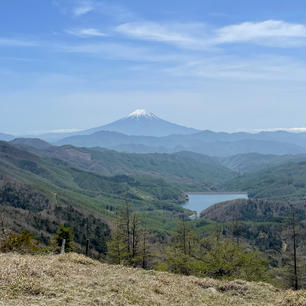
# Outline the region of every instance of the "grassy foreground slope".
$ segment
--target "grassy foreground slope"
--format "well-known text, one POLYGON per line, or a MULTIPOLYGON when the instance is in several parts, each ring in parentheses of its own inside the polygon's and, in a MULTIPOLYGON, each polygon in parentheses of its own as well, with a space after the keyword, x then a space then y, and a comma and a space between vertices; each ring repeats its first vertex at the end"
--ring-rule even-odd
POLYGON ((306 291, 297 292, 280 290, 270 285, 263 283, 252 283, 238 280, 234 281, 223 281, 170 274, 169 273, 130 268, 121 266, 109 265, 94 261, 81 255, 73 254, 41 256, 17 255, 8 254, 0 256, 0 305, 11 306, 20 306, 24 305, 41 306, 71 306, 84 305, 88 306, 109 305, 123 306, 132 305, 188 305, 233 306, 237 305, 268 306, 301 306, 306 304, 306 291))

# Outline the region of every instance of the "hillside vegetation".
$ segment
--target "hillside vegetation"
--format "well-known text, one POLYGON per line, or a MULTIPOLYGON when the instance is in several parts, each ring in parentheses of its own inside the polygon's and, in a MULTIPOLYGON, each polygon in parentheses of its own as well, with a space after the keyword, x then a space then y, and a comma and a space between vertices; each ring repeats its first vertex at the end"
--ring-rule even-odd
MULTIPOLYGON (((248 259, 257 257, 252 252, 258 250, 264 253, 269 261, 265 265, 262 255, 258 257, 261 268, 268 269, 269 274, 275 268, 283 270, 276 284, 286 287, 292 287, 292 281, 286 277, 291 275, 292 245, 289 216, 291 211, 287 201, 299 200, 296 212, 296 227, 299 262, 303 264, 305 223, 304 204, 306 163, 303 156, 282 157, 285 162, 273 167, 233 178, 239 174, 221 164, 220 159, 189 152, 170 154, 137 154, 120 153, 100 148, 91 149, 68 146, 55 147, 36 139, 14 141, 15 145, 0 141, 0 226, 17 233, 27 230, 44 245, 50 246, 50 240, 61 224, 72 229, 77 251, 84 252, 86 240, 90 240, 92 255, 97 258, 108 258, 109 262, 122 263, 200 276, 242 278, 248 280, 266 280, 265 273, 258 274, 260 268, 250 272, 248 259), (181 224, 178 219, 191 214, 179 204, 185 200, 184 192, 198 186, 200 190, 231 191, 247 190, 251 198, 246 203, 231 202, 227 205, 221 204, 207 210, 200 219, 181 224), (223 262, 222 251, 231 252, 230 263, 223 262), (215 245, 214 239, 220 242, 221 235, 223 243, 215 245), (268 198, 276 201, 260 200, 256 198, 268 198), (239 244, 232 246, 231 239, 239 244), (223 264, 234 269, 224 269, 223 264), (132 245, 125 243, 133 241, 132 245)), ((243 155, 232 158, 239 165, 247 166, 250 155, 243 155)), ((265 167, 265 159, 258 155, 252 166, 265 167)), ((301 266, 299 270, 299 287, 304 285, 305 269, 301 266)), ((282 158, 275 156, 268 157, 277 164, 282 158)))
POLYGON ((68 145, 58 147, 54 146, 47 146, 47 143, 33 139, 16 139, 11 143, 18 145, 22 148, 42 157, 46 157, 63 161, 74 167, 104 175, 118 175, 123 174, 137 176, 142 176, 161 177, 168 181, 183 184, 189 189, 208 191, 216 188, 219 184, 236 176, 235 172, 223 165, 217 160, 211 157, 191 152, 182 152, 170 154, 162 154, 156 153, 146 154, 126 153, 100 148, 80 148, 68 145))
MULTIPOLYGON (((95 216, 92 220, 100 220, 103 224, 110 223, 124 204, 125 199, 131 203, 133 210, 145 216, 148 228, 154 231, 164 232, 174 227, 175 221, 173 217, 185 211, 177 203, 184 201, 185 197, 183 191, 179 186, 167 182, 159 178, 145 177, 138 179, 134 177, 125 175, 109 176, 104 176, 74 168, 58 160, 53 160, 46 158, 42 158, 4 142, 0 142, 0 197, 3 217, 6 221, 6 226, 18 232, 26 228, 36 235, 40 230, 43 236, 39 239, 44 241, 48 240, 47 232, 52 235, 60 222, 74 227, 74 233, 80 233, 87 223, 86 219, 95 216)), ((85 237, 81 236, 77 242, 84 242, 85 237)), ((93 226, 93 235, 97 232, 93 226)), ((99 231, 103 232, 102 224, 99 231)))
POLYGON ((253 173, 243 175, 227 182, 226 181, 225 188, 229 190, 247 191, 250 198, 293 200, 305 199, 306 193, 306 160, 286 163, 253 173))
POLYGON ((272 283, 288 288, 293 286, 293 263, 294 245, 292 227, 294 223, 296 252, 297 256, 297 275, 299 286, 305 288, 306 275, 305 272, 306 267, 305 264, 306 259, 305 255, 306 249, 305 231, 306 227, 305 220, 305 215, 306 207, 305 200, 293 201, 267 200, 261 199, 235 199, 237 200, 228 201, 215 204, 204 210, 201 214, 201 221, 197 220, 198 229, 204 233, 207 232, 207 222, 213 220, 219 224, 223 231, 224 235, 252 249, 256 249, 264 253, 270 264, 270 273, 272 283))
POLYGON ((306 302, 306 291, 297 292, 280 290, 268 284, 242 281, 238 280, 232 281, 220 281, 211 279, 177 275, 164 272, 149 271, 121 266, 103 264, 80 255, 74 254, 39 256, 5 254, 0 256, 1 271, 0 276, 0 304, 7 306, 23 306, 27 305, 38 306, 79 306, 84 305, 88 306, 109 305, 123 306, 134 305, 168 305, 236 306, 304 306, 306 302))
POLYGON ((249 153, 247 154, 240 154, 228 157, 218 158, 219 162, 226 167, 240 174, 255 172, 273 167, 282 164, 292 162, 306 161, 306 154, 288 155, 271 155, 255 153, 249 153))

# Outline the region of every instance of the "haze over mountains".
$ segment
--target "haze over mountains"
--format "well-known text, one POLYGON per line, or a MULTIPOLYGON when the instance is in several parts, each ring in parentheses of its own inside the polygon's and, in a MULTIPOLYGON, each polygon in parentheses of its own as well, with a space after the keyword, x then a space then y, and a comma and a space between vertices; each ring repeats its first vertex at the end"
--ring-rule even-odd
POLYGON ((119 151, 141 153, 172 153, 182 151, 190 151, 212 156, 229 156, 239 154, 256 152, 262 154, 298 154, 306 152, 306 133, 291 133, 282 131, 272 132, 262 132, 254 134, 243 132, 236 133, 216 132, 207 130, 201 131, 174 124, 159 118, 153 114, 143 110, 137 110, 128 116, 107 125, 72 134, 56 142, 59 145, 70 144, 75 146, 88 147, 101 147, 113 149, 119 151))
POLYGON ((193 134, 200 131, 199 130, 182 126, 174 123, 169 122, 158 117, 152 113, 147 111, 143 109, 137 109, 125 117, 105 125, 75 132, 67 133, 49 133, 37 136, 50 142, 55 142, 65 137, 69 137, 77 135, 91 135, 98 132, 104 131, 108 131, 120 133, 127 135, 148 136, 155 136, 157 137, 173 135, 184 135, 193 134))
POLYGON ((0 141, 9 141, 15 138, 14 137, 14 136, 8 134, 0 133, 0 141))
MULTIPOLYGON (((191 128, 182 126, 159 118, 155 115, 142 109, 138 109, 125 117, 109 124, 86 130, 72 133, 51 133, 37 136, 40 138, 56 145, 71 145, 81 147, 101 147, 124 152, 139 153, 173 153, 183 151, 189 151, 207 155, 224 157, 233 155, 251 153, 284 155, 287 154, 301 154, 306 152, 306 133, 292 133, 284 131, 251 133, 241 132, 236 133, 216 132, 207 130, 201 131, 191 128)), ((13 139, 13 136, 0 134, 0 139, 8 141, 13 139)), ((36 139, 37 145, 40 145, 36 139)))

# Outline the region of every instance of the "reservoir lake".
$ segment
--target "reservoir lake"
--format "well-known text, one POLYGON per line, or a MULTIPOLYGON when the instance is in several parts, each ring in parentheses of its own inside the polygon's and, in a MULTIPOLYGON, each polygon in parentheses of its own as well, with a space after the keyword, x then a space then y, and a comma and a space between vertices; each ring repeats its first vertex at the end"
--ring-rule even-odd
POLYGON ((184 204, 183 207, 187 209, 189 209, 196 212, 198 217, 200 214, 200 212, 212 205, 220 202, 237 199, 242 198, 248 198, 248 195, 245 193, 189 193, 188 195, 189 201, 184 204))

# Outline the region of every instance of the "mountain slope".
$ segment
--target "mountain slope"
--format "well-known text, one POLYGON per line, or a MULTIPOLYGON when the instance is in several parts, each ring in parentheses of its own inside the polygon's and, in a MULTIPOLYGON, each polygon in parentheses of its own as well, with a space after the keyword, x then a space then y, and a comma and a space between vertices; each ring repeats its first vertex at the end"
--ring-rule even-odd
POLYGON ((185 201, 185 196, 182 189, 178 185, 169 183, 159 178, 152 178, 143 176, 141 180, 128 175, 120 175, 108 177, 74 168, 59 160, 53 160, 45 158, 41 158, 35 155, 15 147, 5 142, 0 142, 0 176, 28 185, 36 191, 44 194, 49 200, 63 202, 101 217, 107 220, 112 220, 115 216, 118 210, 124 206, 125 198, 131 202, 132 209, 143 215, 147 216, 148 227, 158 231, 162 231, 173 226, 174 220, 170 220, 169 217, 183 212, 181 206, 176 204, 185 201))
POLYGON ((182 152, 171 154, 146 154, 122 153, 111 150, 95 148, 80 148, 66 145, 58 147, 53 146, 44 150, 36 150, 31 147, 27 149, 38 155, 50 158, 62 160, 74 167, 104 175, 115 175, 124 174, 138 176, 151 176, 157 178, 162 178, 168 181, 188 185, 188 189, 207 190, 214 189, 221 183, 234 177, 235 173, 220 164, 217 160, 205 155, 189 152, 182 152))
POLYGON ((106 253, 106 242, 110 237, 110 233, 109 222, 100 216, 94 216, 87 211, 74 207, 65 201, 61 200, 56 194, 49 194, 33 186, 27 185, 5 177, 0 177, 0 206, 1 224, 2 230, 9 230, 14 232, 21 233, 26 230, 32 233, 42 244, 48 244, 62 223, 71 226, 73 230, 76 244, 76 249, 79 250, 86 245, 86 239, 91 239, 93 254, 100 253, 106 253))
POLYGON ((241 174, 252 172, 254 172, 272 167, 280 164, 287 163, 293 161, 293 162, 304 161, 306 160, 306 154, 290 155, 270 155, 255 153, 249 153, 247 154, 240 154, 228 157, 218 158, 218 161, 223 165, 241 174))
POLYGON ((177 275, 163 272, 149 271, 121 266, 103 264, 81 255, 74 254, 39 256, 8 254, 0 257, 0 263, 5 269, 6 273, 2 273, 0 277, 0 300, 7 306, 30 305, 42 305, 46 306, 53 305, 69 306, 82 305, 158 305, 181 306, 185 305, 204 306, 245 306, 249 305, 258 306, 301 306, 306 304, 306 295, 305 291, 280 290, 268 284, 242 281, 221 281, 205 278, 177 275))
POLYGON ((39 138, 51 142, 55 142, 68 137, 84 135, 90 135, 95 133, 104 131, 122 133, 127 135, 148 136, 154 136, 158 137, 172 135, 176 134, 183 135, 193 134, 199 132, 199 130, 172 123, 168 121, 161 119, 152 113, 146 111, 142 109, 138 109, 125 117, 105 125, 85 130, 75 132, 65 133, 50 133, 39 135, 39 138))
POLYGON ((305 219, 305 203, 303 200, 290 202, 286 201, 279 201, 255 199, 236 199, 215 204, 203 210, 200 214, 201 218, 206 218, 220 222, 231 222, 239 216, 239 220, 246 222, 246 221, 259 222, 280 222, 280 218, 287 219, 291 214, 291 209, 290 204, 294 205, 297 220, 300 221, 305 219))
POLYGON ((243 175, 227 182, 224 187, 229 190, 247 191, 251 198, 279 199, 288 200, 305 199, 306 195, 306 161, 293 162, 289 162, 253 173, 243 175))
POLYGON ((47 142, 42 140, 38 138, 16 138, 13 140, 9 142, 13 144, 13 145, 17 145, 23 147, 31 147, 37 149, 47 149, 53 146, 47 142))
POLYGON ((99 131, 112 131, 130 135, 155 136, 165 136, 175 134, 182 134, 182 135, 195 133, 199 131, 193 128, 189 128, 176 124, 175 124, 159 118, 154 114, 142 109, 138 109, 133 112, 126 117, 113 122, 106 125, 84 131, 81 133, 87 135, 92 134, 99 131))

